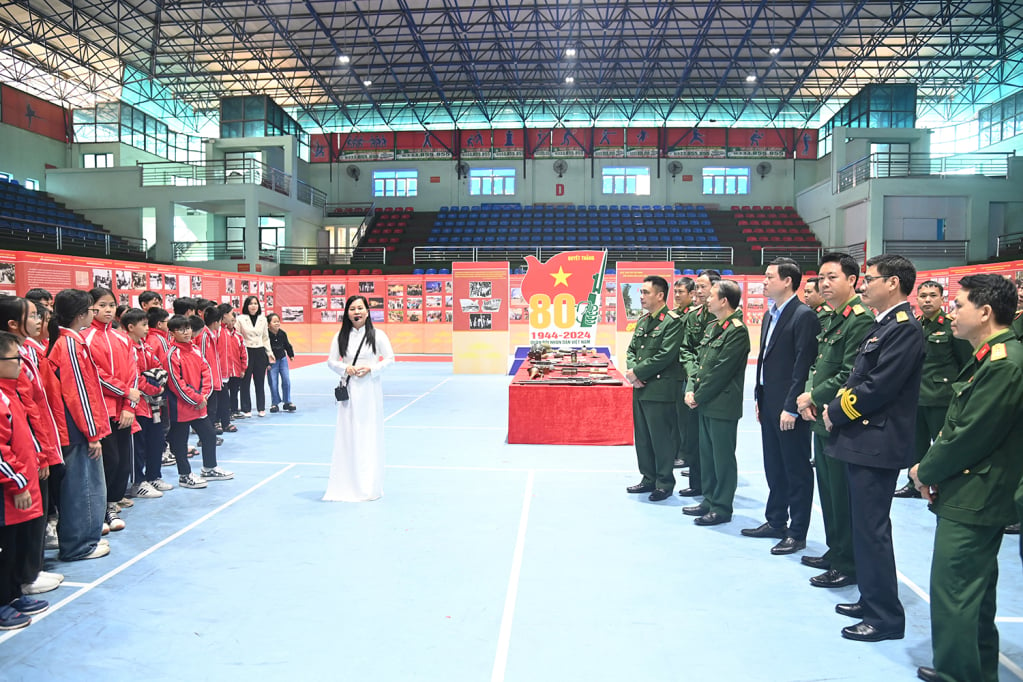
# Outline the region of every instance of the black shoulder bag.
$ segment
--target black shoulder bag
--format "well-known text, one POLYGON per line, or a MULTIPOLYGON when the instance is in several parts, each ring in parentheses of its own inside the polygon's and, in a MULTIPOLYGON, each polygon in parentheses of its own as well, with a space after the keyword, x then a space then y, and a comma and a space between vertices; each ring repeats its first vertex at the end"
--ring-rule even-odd
MULTIPOLYGON (((347 386, 352 376, 347 376, 340 380, 338 385, 334 390, 335 398, 337 402, 347 402, 349 399, 349 394, 347 386)), ((358 347, 355 355, 350 364, 353 365, 357 362, 358 357, 362 347, 367 337, 364 334, 363 338, 358 347)))

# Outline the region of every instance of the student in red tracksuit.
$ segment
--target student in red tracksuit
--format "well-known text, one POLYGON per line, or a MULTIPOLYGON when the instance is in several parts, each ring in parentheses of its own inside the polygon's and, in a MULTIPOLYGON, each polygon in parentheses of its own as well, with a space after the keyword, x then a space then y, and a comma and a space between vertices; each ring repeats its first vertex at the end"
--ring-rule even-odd
MULTIPOLYGON (((50 467, 60 465, 62 461, 57 423, 52 414, 35 354, 19 346, 18 352, 21 357, 21 370, 16 380, 0 379, 8 397, 19 402, 24 410, 38 456, 38 474, 42 509, 47 509, 48 499, 50 467)), ((64 578, 59 574, 42 571, 46 525, 45 514, 27 523, 23 547, 24 562, 18 566, 22 591, 26 594, 36 594, 56 589, 64 578)), ((0 296, 0 329, 14 335, 20 345, 28 338, 38 333, 39 317, 35 306, 25 299, 12 296, 0 296)))
POLYGON ((106 409, 110 419, 111 434, 102 440, 103 462, 106 479, 108 509, 106 513, 106 522, 112 531, 122 530, 126 525, 119 515, 119 504, 125 496, 132 468, 133 446, 132 432, 138 430, 135 418, 135 411, 141 396, 137 386, 137 373, 130 354, 130 343, 124 335, 111 327, 118 306, 112 291, 101 287, 92 289, 89 293, 94 302, 94 318, 91 326, 84 335, 100 376, 106 409))
POLYGON ((198 332, 198 336, 193 338, 206 362, 210 366, 213 389, 208 402, 208 418, 218 435, 223 432, 217 421, 219 407, 223 394, 224 380, 222 374, 218 346, 218 338, 222 315, 216 306, 211 302, 209 306, 203 309, 201 314, 204 325, 198 332))
POLYGON ((232 412, 231 407, 230 388, 231 370, 232 361, 228 354, 231 344, 229 331, 226 326, 227 320, 222 306, 216 306, 221 318, 216 336, 216 343, 217 357, 222 378, 222 389, 218 400, 217 413, 213 415, 214 423, 220 427, 219 432, 234 433, 238 428, 231 423, 232 412))
POLYGON ((17 394, 10 395, 11 386, 15 385, 21 369, 18 338, 9 332, 0 332, 0 381, 10 382, 0 388, 0 494, 4 498, 0 502, 0 631, 24 627, 31 622, 31 615, 48 609, 47 602, 21 594, 21 567, 25 561, 25 553, 32 550, 26 543, 27 536, 35 532, 32 524, 43 517, 38 474, 38 453, 17 394))
MULTIPOLYGON (((167 359, 171 342, 167 328, 167 322, 171 314, 161 307, 152 306, 146 310, 149 327, 145 343, 160 363, 160 367, 166 369, 167 365, 167 359)), ((169 432, 170 422, 167 412, 166 399, 167 395, 165 391, 165 398, 164 411, 161 417, 161 421, 165 446, 164 450, 169 454, 169 432)), ((161 461, 161 466, 174 465, 173 457, 164 456, 161 461)))
POLYGON ((138 308, 130 308, 123 313, 121 319, 122 328, 133 345, 132 356, 136 364, 136 372, 139 378, 137 385, 143 397, 136 406, 136 419, 141 429, 134 434, 134 451, 133 484, 129 492, 130 498, 156 499, 174 487, 161 478, 161 465, 165 436, 162 422, 165 417, 162 412, 164 386, 166 382, 166 370, 151 348, 144 343, 149 333, 147 313, 138 308))
POLYGON ((218 467, 216 457, 216 434, 207 417, 207 399, 212 391, 212 378, 209 366, 192 342, 192 329, 190 319, 182 315, 173 315, 168 322, 168 329, 173 340, 168 357, 168 405, 171 424, 169 438, 179 475, 179 485, 184 488, 205 488, 208 480, 230 480, 234 474, 218 467), (187 443, 189 431, 194 428, 199 436, 202 446, 203 468, 200 477, 193 474, 187 458, 187 443))
POLYGON ((98 558, 109 554, 109 545, 101 537, 106 509, 106 487, 103 469, 101 440, 112 432, 97 369, 80 330, 91 325, 93 301, 87 292, 67 288, 54 296, 54 308, 49 327, 48 359, 59 381, 65 419, 65 430, 60 433, 64 462, 64 476, 61 483, 60 514, 57 529, 60 559, 65 561, 98 558))
POLYGON ((219 308, 223 315, 221 328, 226 331, 224 354, 227 360, 229 380, 228 384, 231 416, 234 420, 244 418, 244 414, 240 410, 240 392, 242 381, 248 361, 248 355, 242 335, 236 330, 236 314, 230 304, 220 304, 219 308))

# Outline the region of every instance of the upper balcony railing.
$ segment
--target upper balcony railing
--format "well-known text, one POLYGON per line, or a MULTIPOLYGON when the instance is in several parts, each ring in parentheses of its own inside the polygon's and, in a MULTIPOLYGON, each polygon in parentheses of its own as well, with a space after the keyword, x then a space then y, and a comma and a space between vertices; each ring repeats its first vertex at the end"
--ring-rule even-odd
POLYGON ((981 176, 995 178, 1007 178, 1009 161, 1014 153, 977 153, 942 156, 927 154, 885 152, 872 154, 848 164, 837 172, 837 192, 845 191, 872 179, 887 178, 949 178, 967 176, 981 176))
MULTIPOLYGON (((140 163, 142 170, 142 186, 201 186, 247 184, 259 185, 290 197, 292 177, 280 170, 253 159, 208 160, 205 164, 194 165, 172 162, 140 163)), ((310 192, 310 200, 306 202, 315 205, 310 192)), ((325 202, 325 194, 321 200, 325 202)))

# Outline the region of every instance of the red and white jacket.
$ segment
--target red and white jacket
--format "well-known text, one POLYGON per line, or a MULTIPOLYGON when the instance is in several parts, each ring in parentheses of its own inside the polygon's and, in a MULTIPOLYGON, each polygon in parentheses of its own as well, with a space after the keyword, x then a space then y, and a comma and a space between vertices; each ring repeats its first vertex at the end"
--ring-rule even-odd
POLYGON ((22 358, 18 379, 0 379, 0 385, 9 398, 19 401, 24 412, 30 428, 30 433, 39 458, 37 464, 39 468, 62 463, 59 440, 59 433, 50 411, 43 388, 39 379, 39 371, 30 358, 19 352, 22 358))
POLYGON ((194 344, 174 342, 171 346, 168 358, 168 386, 177 399, 177 422, 188 422, 207 417, 207 410, 204 401, 212 392, 212 377, 209 365, 203 358, 198 348, 194 344))
POLYGON ((223 382, 217 343, 217 333, 212 330, 208 327, 204 327, 194 339, 193 337, 193 343, 198 346, 202 356, 210 367, 213 390, 217 391, 221 390, 223 386, 223 382))
MULTIPOLYGON (((60 335, 49 352, 48 360, 59 381, 61 397, 66 416, 70 416, 75 426, 89 442, 97 442, 111 433, 110 418, 107 413, 98 371, 83 337, 79 332, 60 326, 60 335)), ((65 427, 61 434, 61 445, 69 445, 70 424, 65 422, 65 427)))
POLYGON ((159 362, 161 367, 166 368, 168 355, 171 343, 168 332, 158 329, 150 327, 146 338, 145 343, 155 355, 159 362))
MULTIPOLYGON (((143 394, 153 397, 159 396, 163 392, 163 388, 153 385, 141 374, 147 370, 164 367, 152 349, 143 342, 133 342, 134 346, 132 350, 133 356, 136 362, 137 372, 139 376, 138 388, 143 394)), ((152 410, 146 399, 141 399, 136 407, 136 416, 152 418, 152 410)))
POLYGON ((66 431, 66 418, 60 393, 60 386, 51 366, 45 355, 45 348, 34 339, 27 338, 19 349, 19 353, 23 359, 23 369, 26 362, 31 363, 28 369, 35 372, 34 382, 42 393, 42 402, 45 406, 45 410, 40 410, 40 419, 45 423, 38 428, 46 430, 48 422, 53 427, 49 430, 55 450, 56 462, 51 459, 46 464, 51 465, 63 463, 60 434, 66 431))
POLYGON ((5 390, 0 390, 0 493, 4 497, 0 506, 0 525, 9 526, 28 521, 42 516, 43 512, 40 492, 36 450, 24 412, 16 395, 8 396, 5 390), (30 494, 31 502, 29 509, 19 510, 14 506, 14 496, 27 490, 30 494))
POLYGON ((248 361, 248 355, 242 335, 234 329, 226 329, 227 334, 224 352, 229 364, 229 371, 228 376, 232 378, 239 378, 244 376, 248 361))
POLYGON ((135 412, 136 404, 128 400, 129 389, 137 388, 138 378, 137 371, 131 353, 131 341, 123 334, 113 329, 110 325, 94 320, 90 328, 85 331, 84 337, 97 367, 103 391, 106 409, 111 419, 118 419, 123 411, 135 412))

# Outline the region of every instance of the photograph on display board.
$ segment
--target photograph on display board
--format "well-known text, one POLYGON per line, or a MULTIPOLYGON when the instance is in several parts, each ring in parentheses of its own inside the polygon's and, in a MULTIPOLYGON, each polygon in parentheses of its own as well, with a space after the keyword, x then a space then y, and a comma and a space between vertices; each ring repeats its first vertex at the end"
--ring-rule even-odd
POLYGON ((265 295, 267 290, 266 287, 266 282, 261 280, 259 283, 258 288, 259 293, 260 297, 265 295))
POLYGON ((175 291, 177 287, 177 275, 173 274, 166 274, 164 277, 164 286, 165 290, 175 291))
POLYGON ((270 309, 274 308, 275 303, 274 302, 274 297, 271 293, 266 296, 266 306, 269 310, 270 309))
POLYGON ((609 307, 612 308, 616 307, 617 303, 617 298, 614 296, 605 296, 605 307, 609 307))
POLYGON ((132 305, 131 300, 131 295, 128 293, 122 293, 124 292, 118 294, 118 304, 121 305, 130 307, 132 305))
POLYGON ((190 283, 190 289, 193 294, 201 293, 202 287, 202 276, 196 275, 192 275, 190 283))
POLYGON ((338 311, 330 311, 324 310, 320 312, 320 319, 321 323, 336 323, 338 320, 338 311))
POLYGON ((273 293, 274 291, 274 285, 273 281, 269 281, 265 283, 266 285, 266 292, 269 293, 273 293))
POLYGON ((164 303, 163 307, 169 312, 172 311, 174 301, 178 298, 172 294, 167 294, 164 298, 164 303))
POLYGON ((442 297, 439 294, 434 296, 426 296, 425 300, 425 304, 427 308, 439 308, 443 307, 442 297))
POLYGON ((491 312, 491 313, 500 311, 501 307, 502 299, 498 298, 491 298, 493 299, 484 300, 482 303, 482 310, 485 312, 491 312))
POLYGON ((492 281, 469 281, 469 295, 472 297, 484 298, 492 296, 492 281))
POLYGON ((442 283, 439 281, 427 281, 425 284, 425 292, 429 294, 432 293, 436 293, 438 294, 442 292, 442 283))
POLYGON ((108 269, 93 269, 93 288, 101 287, 109 289, 112 289, 112 272, 108 269))
POLYGON ((13 263, 0 263, 0 285, 15 285, 16 281, 15 267, 13 263))
POLYGON ((132 288, 138 290, 146 289, 146 273, 142 272, 132 272, 132 288))
POLYGON ((333 309, 344 309, 345 305, 345 297, 336 297, 332 296, 330 299, 330 307, 333 309))
POLYGON ((370 319, 375 323, 383 323, 385 315, 385 311, 381 309, 370 309, 370 319))
POLYGON ((411 310, 412 309, 422 309, 422 298, 418 297, 409 297, 407 301, 406 307, 411 310))
POLYGON ((330 286, 330 296, 346 296, 346 285, 343 283, 331 283, 330 286))
POLYGON ((750 282, 748 285, 748 296, 764 296, 764 286, 763 282, 750 282))
POLYGON ((482 313, 484 314, 470 314, 469 319, 469 323, 470 329, 479 330, 483 330, 492 329, 492 314, 482 313))
POLYGON ((460 307, 462 312, 466 312, 473 313, 480 312, 480 301, 473 299, 460 299, 460 307))
POLYGON ((621 295, 623 299, 625 310, 625 317, 629 320, 634 320, 639 318, 643 311, 641 306, 639 294, 640 284, 636 283, 626 283, 624 282, 620 284, 621 295))
POLYGON ((611 323, 615 323, 617 319, 616 310, 606 310, 604 316, 606 322, 611 323))
POLYGON ((358 292, 361 294, 371 293, 375 293, 375 283, 372 281, 358 281, 358 292))
POLYGON ((249 292, 249 281, 245 279, 241 280, 241 293, 244 294, 248 294, 249 292))
MULTIPOLYGON (((312 284, 311 287, 311 296, 326 296, 327 292, 327 284, 312 284)), ((332 294, 333 295, 344 295, 342 294, 332 294)))
POLYGON ((281 312, 282 322, 291 322, 300 323, 304 322, 304 308, 301 306, 283 306, 281 312))
POLYGON ((436 311, 428 311, 426 314, 426 323, 439 323, 443 321, 443 311, 438 310, 436 311))
POLYGON ((116 270, 116 281, 118 289, 132 289, 131 283, 132 279, 130 271, 116 270))
POLYGON ((387 321, 394 323, 403 322, 404 311, 400 310, 389 310, 387 316, 387 321))
POLYGON ((418 310, 411 310, 407 312, 407 322, 415 322, 417 323, 422 321, 422 311, 418 310))
POLYGON ((392 297, 397 296, 403 296, 405 290, 404 285, 400 284, 389 284, 387 287, 387 295, 392 297))
POLYGON ((236 293, 235 284, 235 278, 226 278, 225 283, 225 292, 228 294, 232 294, 236 293))
POLYGON ((444 282, 444 289, 445 293, 449 294, 453 293, 453 282, 450 280, 448 280, 444 282))
POLYGON ((453 296, 451 295, 446 295, 444 301, 445 299, 445 307, 452 308, 453 306, 453 296))
POLYGON ((411 296, 423 296, 423 289, 422 285, 418 284, 408 284, 406 287, 406 295, 411 296))
POLYGON ((369 307, 371 309, 384 309, 384 297, 368 297, 369 307))
POLYGON ((517 308, 513 307, 510 311, 510 319, 513 321, 523 321, 525 313, 525 308, 517 308))
POLYGON ((522 291, 521 287, 512 287, 510 290, 511 304, 525 304, 526 302, 522 295, 522 291))
POLYGON ((444 313, 444 321, 447 323, 452 323, 453 321, 453 311, 451 310, 446 310, 444 313))
POLYGON ((389 310, 400 310, 404 309, 404 299, 396 298, 389 298, 387 302, 387 306, 389 310))
POLYGON ((311 299, 312 307, 315 309, 326 309, 328 306, 328 299, 325 297, 314 297, 311 299))
POLYGON ((231 300, 232 306, 236 309, 240 309, 241 305, 241 297, 239 296, 234 296, 231 300))

